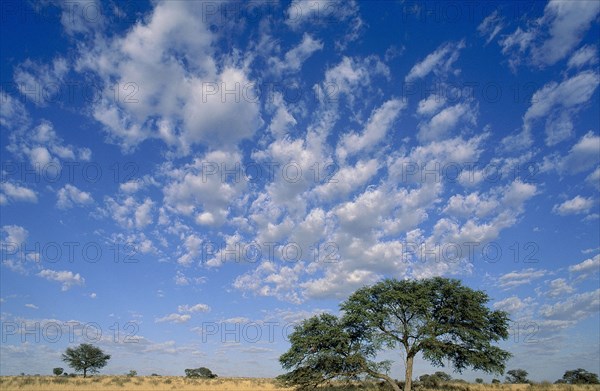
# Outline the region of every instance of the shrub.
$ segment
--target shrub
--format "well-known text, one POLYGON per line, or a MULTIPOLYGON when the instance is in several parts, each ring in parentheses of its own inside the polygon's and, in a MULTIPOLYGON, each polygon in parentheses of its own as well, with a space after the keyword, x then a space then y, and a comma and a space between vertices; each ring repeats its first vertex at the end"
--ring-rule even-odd
POLYGON ((64 369, 59 367, 57 367, 53 369, 53 374, 57 376, 60 376, 64 371, 64 369))
POLYGON ((215 374, 213 374, 211 370, 205 367, 199 367, 201 368, 193 369, 185 369, 185 373, 186 377, 191 378, 215 378, 218 376, 215 374))

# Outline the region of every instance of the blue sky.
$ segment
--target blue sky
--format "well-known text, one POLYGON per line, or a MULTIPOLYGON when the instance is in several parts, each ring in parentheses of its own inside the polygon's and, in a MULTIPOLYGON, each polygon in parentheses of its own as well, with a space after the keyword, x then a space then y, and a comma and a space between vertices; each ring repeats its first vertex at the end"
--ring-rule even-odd
MULTIPOLYGON (((249 2, 32 0, 2 2, 1 45, 1 266, 2 374, 51 373, 67 345, 92 342, 114 356, 103 373, 182 374, 185 368, 207 366, 221 376, 274 376, 282 372, 277 359, 289 346, 284 336, 298 320, 322 312, 338 313, 338 303, 358 288, 385 278, 453 277, 490 294, 492 307, 511 314, 511 338, 501 344, 514 354, 506 369, 525 368, 534 380, 555 380, 570 368, 599 368, 600 249, 599 212, 600 165, 598 44, 600 3, 593 1, 507 2, 418 2, 257 1, 249 2)), ((394 360, 392 375, 401 379, 403 369, 398 351, 381 355, 394 360)), ((439 370, 418 359, 414 375, 439 370)), ((492 378, 481 373, 465 372, 463 378, 492 378)))

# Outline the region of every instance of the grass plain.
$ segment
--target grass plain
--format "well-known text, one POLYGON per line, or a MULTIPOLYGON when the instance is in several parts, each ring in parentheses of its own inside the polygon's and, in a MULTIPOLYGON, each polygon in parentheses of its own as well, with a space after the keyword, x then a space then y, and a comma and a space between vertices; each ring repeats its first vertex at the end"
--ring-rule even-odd
MULTIPOLYGON (((292 391, 292 388, 281 388, 274 379, 262 378, 228 378, 206 379, 188 379, 183 377, 167 376, 94 376, 86 378, 79 377, 25 376, 6 376, 0 378, 0 391, 129 391, 168 391, 172 390, 183 391, 292 391)), ((486 384, 446 383, 435 390, 456 391, 600 391, 600 385, 558 385, 547 383, 515 385, 509 384, 486 384)), ((374 390, 389 390, 387 386, 370 383, 357 385, 344 385, 320 387, 319 391, 374 390)), ((421 387, 416 383, 414 391, 434 391, 435 389, 421 387)))

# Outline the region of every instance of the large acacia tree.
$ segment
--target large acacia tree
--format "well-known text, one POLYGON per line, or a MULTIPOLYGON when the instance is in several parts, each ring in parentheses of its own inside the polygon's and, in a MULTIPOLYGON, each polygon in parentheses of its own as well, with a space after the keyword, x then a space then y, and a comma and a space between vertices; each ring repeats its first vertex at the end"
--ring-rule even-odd
POLYGON ((502 311, 493 311, 487 308, 488 296, 483 292, 464 286, 457 280, 437 277, 423 280, 385 280, 374 285, 362 288, 351 295, 341 306, 344 315, 342 319, 317 317, 309 319, 296 328, 290 339, 293 347, 279 359, 285 369, 295 369, 286 375, 289 384, 301 385, 298 379, 306 379, 312 375, 314 382, 331 378, 366 374, 386 380, 394 390, 400 390, 393 380, 381 372, 386 363, 372 362, 378 352, 385 348, 402 349, 405 367, 405 391, 411 391, 414 359, 418 353, 435 365, 442 366, 447 359, 459 372, 468 367, 492 373, 503 373, 509 353, 492 344, 508 337, 508 315, 502 311), (326 327, 321 324, 327 318, 326 327))

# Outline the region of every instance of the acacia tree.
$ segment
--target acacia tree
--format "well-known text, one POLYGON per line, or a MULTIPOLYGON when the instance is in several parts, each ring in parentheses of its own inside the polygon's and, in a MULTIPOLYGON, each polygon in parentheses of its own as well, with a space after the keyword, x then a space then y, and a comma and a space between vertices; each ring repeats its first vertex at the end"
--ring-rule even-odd
POLYGON ((295 386, 302 390, 315 388, 319 384, 335 379, 355 380, 366 374, 387 381, 395 391, 401 391, 393 379, 385 374, 389 368, 389 361, 375 362, 373 359, 378 349, 377 341, 371 339, 368 330, 363 330, 360 325, 347 324, 345 320, 329 314, 323 314, 306 319, 293 330, 289 337, 292 347, 280 357, 280 362, 284 368, 292 371, 277 377, 286 386, 295 386))
POLYGON ((503 373, 506 360, 512 355, 491 343, 508 338, 508 316, 506 312, 489 310, 486 306, 489 298, 485 292, 477 291, 462 285, 459 280, 436 277, 431 279, 417 280, 401 280, 388 279, 374 285, 360 289, 350 296, 341 306, 348 321, 363 324, 368 328, 373 336, 383 342, 390 348, 400 347, 405 352, 405 391, 411 391, 414 358, 419 352, 427 360, 438 366, 443 366, 443 360, 449 360, 458 372, 468 367, 492 373, 503 373))
POLYGON ((589 372, 585 369, 579 368, 580 369, 570 370, 566 371, 562 378, 565 383, 572 384, 600 384, 597 374, 589 372))
POLYGON ((508 383, 517 384, 522 384, 530 382, 527 380, 528 372, 525 370, 521 369, 512 369, 507 372, 506 380, 508 383))
POLYGON ((110 355, 104 353, 101 349, 90 344, 82 344, 75 348, 67 348, 65 352, 62 356, 62 360, 64 361, 77 372, 83 371, 84 379, 86 376, 88 371, 91 373, 97 373, 99 369, 105 366, 111 357, 110 355))
POLYGON ((449 360, 458 372, 468 367, 492 373, 502 373, 510 354, 491 343, 508 338, 508 315, 502 311, 492 311, 485 306, 490 299, 483 291, 476 291, 462 285, 458 280, 437 277, 418 281, 388 279, 374 285, 359 289, 340 305, 345 314, 341 320, 328 314, 309 319, 296 328, 290 339, 293 347, 279 358, 285 369, 295 369, 282 377, 290 384, 305 386, 338 377, 355 377, 366 374, 386 380, 394 390, 399 390, 397 384, 380 370, 389 368, 389 362, 374 363, 377 352, 387 347, 393 349, 400 347, 405 352, 405 391, 411 391, 413 362, 418 353, 437 366, 443 366, 443 360, 449 360))

